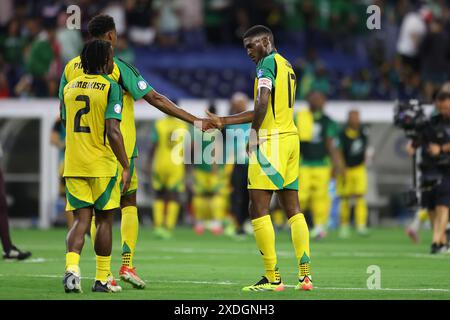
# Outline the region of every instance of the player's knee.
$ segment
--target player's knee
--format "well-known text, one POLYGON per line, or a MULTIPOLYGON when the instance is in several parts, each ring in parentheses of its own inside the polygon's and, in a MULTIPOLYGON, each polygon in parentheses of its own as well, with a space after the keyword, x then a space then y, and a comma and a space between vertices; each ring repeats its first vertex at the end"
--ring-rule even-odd
POLYGON ((130 206, 136 206, 136 192, 133 192, 133 193, 126 195, 122 196, 120 202, 120 204, 121 208, 122 208, 130 206))
POLYGON ((249 213, 251 218, 254 219, 261 217, 269 213, 269 207, 264 205, 259 202, 250 200, 249 207, 249 213))

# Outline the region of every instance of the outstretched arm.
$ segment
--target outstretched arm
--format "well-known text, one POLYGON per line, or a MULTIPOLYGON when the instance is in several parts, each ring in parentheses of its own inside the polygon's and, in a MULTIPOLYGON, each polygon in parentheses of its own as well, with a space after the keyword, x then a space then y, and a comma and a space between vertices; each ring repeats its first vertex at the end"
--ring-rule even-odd
POLYGON ((150 104, 156 107, 162 112, 195 125, 201 129, 206 130, 213 127, 209 120, 201 119, 191 114, 179 107, 170 100, 165 96, 155 91, 157 90, 152 90, 142 97, 150 104))
POLYGON ((215 114, 211 113, 207 111, 208 116, 215 126, 216 128, 221 129, 226 125, 237 124, 248 123, 253 121, 254 115, 254 111, 252 110, 250 111, 246 111, 233 115, 224 117, 220 117, 215 114))

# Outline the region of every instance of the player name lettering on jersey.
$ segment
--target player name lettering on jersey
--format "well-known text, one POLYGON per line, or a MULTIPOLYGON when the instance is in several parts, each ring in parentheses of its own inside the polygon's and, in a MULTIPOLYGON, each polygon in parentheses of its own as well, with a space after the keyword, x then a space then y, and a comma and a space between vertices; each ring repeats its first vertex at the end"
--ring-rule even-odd
POLYGON ((93 89, 101 90, 102 92, 105 88, 106 86, 107 85, 102 83, 96 82, 77 81, 76 81, 75 81, 68 87, 69 89, 74 88, 93 89))
POLYGON ((79 63, 77 62, 73 64, 73 68, 74 70, 77 69, 82 69, 82 64, 80 61, 79 63))
POLYGON ((272 88, 272 80, 268 78, 262 78, 258 79, 258 88, 265 87, 271 90, 272 88))

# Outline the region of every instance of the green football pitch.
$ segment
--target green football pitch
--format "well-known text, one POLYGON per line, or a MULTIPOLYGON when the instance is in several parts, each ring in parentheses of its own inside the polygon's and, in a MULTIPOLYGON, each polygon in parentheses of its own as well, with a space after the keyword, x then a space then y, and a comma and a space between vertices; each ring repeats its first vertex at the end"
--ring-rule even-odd
MULTIPOLYGON (((430 231, 423 231, 421 244, 413 245, 400 228, 372 230, 370 236, 362 238, 355 235, 347 240, 339 240, 333 231, 327 239, 311 243, 313 277, 315 288, 312 292, 299 292, 294 290, 297 268, 289 233, 285 231, 277 233, 278 265, 287 288, 281 292, 242 292, 241 287, 258 281, 263 272, 262 263, 252 235, 239 240, 224 236, 218 237, 208 234, 199 237, 186 228, 179 229, 172 240, 157 240, 150 229, 141 227, 135 261, 139 275, 148 283, 145 290, 136 290, 126 283, 119 282, 124 290, 117 294, 92 293, 90 289, 95 273, 95 258, 90 241, 87 237, 81 260, 83 294, 65 294, 62 286, 65 258, 65 229, 55 229, 46 231, 34 230, 13 230, 12 235, 17 245, 34 253, 29 261, 15 262, 0 261, 0 299, 187 299, 207 300, 212 299, 371 299, 450 299, 450 255, 429 255, 430 231), (367 272, 370 266, 379 266, 381 281, 381 289, 368 289, 368 279, 372 274, 367 272)), ((112 269, 117 274, 120 265, 120 250, 119 229, 115 227, 112 269)))

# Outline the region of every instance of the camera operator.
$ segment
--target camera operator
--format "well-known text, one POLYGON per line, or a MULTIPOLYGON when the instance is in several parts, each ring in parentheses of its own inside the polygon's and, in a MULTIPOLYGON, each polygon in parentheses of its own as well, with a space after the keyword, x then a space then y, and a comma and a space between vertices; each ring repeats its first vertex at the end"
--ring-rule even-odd
POLYGON ((422 181, 425 182, 422 186, 425 190, 422 195, 423 202, 430 211, 430 216, 433 227, 433 241, 431 249, 431 253, 439 253, 446 252, 448 249, 446 230, 449 218, 450 196, 450 91, 441 89, 436 96, 436 100, 437 114, 431 117, 426 126, 424 131, 422 147, 423 153, 422 166, 430 171, 425 170, 422 181), (428 184, 434 184, 434 186, 426 188, 428 184))

